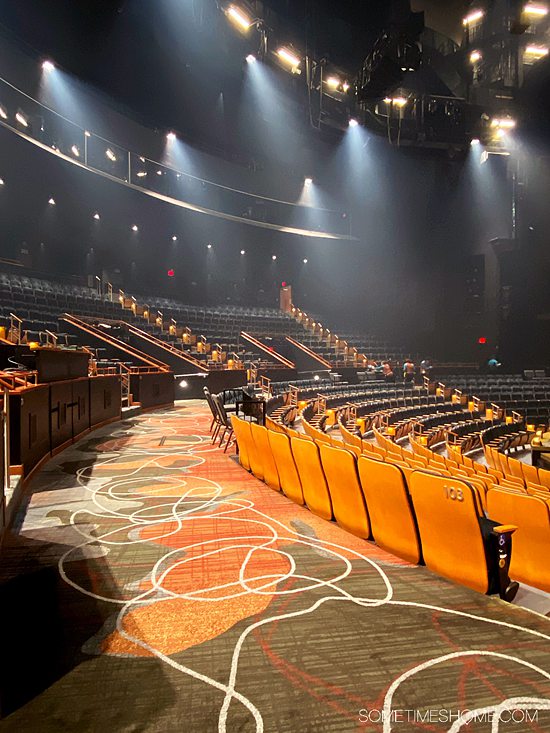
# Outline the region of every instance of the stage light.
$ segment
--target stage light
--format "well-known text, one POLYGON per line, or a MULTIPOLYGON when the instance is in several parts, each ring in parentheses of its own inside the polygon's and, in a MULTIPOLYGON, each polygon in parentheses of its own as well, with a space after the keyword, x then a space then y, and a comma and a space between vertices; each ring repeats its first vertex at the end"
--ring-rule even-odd
POLYGON ((327 78, 325 83, 326 83, 328 87, 334 90, 335 90, 339 87, 341 83, 339 79, 336 77, 330 77, 328 78, 327 78))
POLYGON ((174 269, 169 269, 167 272, 167 276, 169 277, 173 277, 175 276, 175 272, 174 269))
POLYGON ((472 25, 483 18, 484 14, 483 10, 474 11, 463 19, 463 25, 466 26, 472 25))
POLYGON ((99 213, 96 212, 93 216, 94 220, 98 220, 99 221, 100 219, 100 217, 99 213))
POLYGON ((55 66, 52 61, 48 60, 45 60, 42 64, 42 69, 47 72, 51 71, 55 69, 55 66))
POLYGON ((354 118, 351 118, 349 121, 349 126, 352 127, 357 127, 359 124, 358 120, 354 118))
POLYGON ((8 118, 8 115, 4 107, 0 106, 0 118, 4 119, 4 120, 8 118))
POLYGON ((386 104, 390 104, 392 103, 392 99, 388 97, 387 97, 383 99, 383 102, 386 104))
POLYGON ((91 137, 91 133, 90 132, 86 130, 84 134, 86 135, 84 136, 88 138, 91 137))
POLYGON ((133 232, 138 232, 138 226, 134 224, 131 228, 133 232))
POLYGON ((78 148, 75 144, 71 147, 71 151, 75 157, 80 157, 80 153, 78 148))
POLYGON ((296 56, 296 55, 286 48, 282 47, 277 50, 277 54, 280 59, 291 67, 293 70, 298 68, 302 60, 296 56))
POLYGON ((177 236, 175 235, 172 236, 172 241, 175 242, 177 241, 177 236))
POLYGON ((208 249, 212 249, 212 244, 210 243, 208 243, 207 246, 208 249))
POLYGON ((548 8, 540 5, 527 4, 524 8, 524 13, 528 15, 539 17, 545 17, 548 13, 548 8))
POLYGON ((256 56, 253 54, 248 54, 246 58, 247 63, 252 64, 250 63, 255 63, 257 60, 256 56))
POLYGON ((147 172, 143 171, 138 171, 136 175, 137 177, 142 178, 147 176, 147 172))
POLYGON ((513 119, 509 117, 505 118, 495 118, 491 120, 491 127, 501 129, 515 129, 517 122, 513 119))
POLYGON ((168 132, 166 136, 167 140, 171 142, 175 140, 176 140, 176 134, 173 132, 168 132))
POLYGON ((392 103, 396 106, 400 108, 405 106, 407 103, 407 99, 403 97, 396 97, 398 98, 393 98, 392 103))
POLYGON ((478 62, 482 59, 482 55, 478 50, 474 51, 470 54, 470 61, 473 65, 474 64, 478 62))
POLYGON ((536 58, 542 58, 548 54, 549 50, 547 46, 542 46, 528 45, 525 50, 525 54, 529 56, 536 58))
POLYGON ((225 12, 229 19, 232 21, 243 30, 247 31, 252 24, 252 20, 240 9, 234 6, 235 5, 230 5, 225 12))
POLYGON ((483 336, 482 336, 478 338, 478 344, 483 345, 485 345, 487 342, 487 338, 483 336))
POLYGON ((163 171, 159 170, 158 171, 157 169, 156 174, 159 176, 163 175, 163 171))
POLYGON ((320 380, 320 376, 316 374, 316 376, 315 374, 313 378, 315 382, 320 380))
POLYGON ((310 177, 306 177, 304 181, 304 185, 308 186, 312 185, 313 181, 314 180, 310 177))
POLYGON ((342 86, 344 93, 347 93, 350 88, 350 84, 346 81, 345 81, 342 86))
POLYGON ((272 255, 272 261, 276 261, 277 260, 277 256, 276 255, 272 255))
POLYGON ((4 181, 1 177, 0 179, 0 186, 3 186, 4 185, 4 181))
POLYGON ((22 113, 18 112, 17 112, 15 116, 15 118, 22 126, 27 127, 28 127, 28 122, 24 115, 22 113))
POLYGON ((114 152, 109 148, 108 148, 105 153, 107 158, 113 162, 116 162, 117 158, 114 152))
POLYGON ((51 205, 55 205, 56 203, 53 197, 52 197, 48 200, 48 204, 51 205))
POLYGON ((303 259, 303 264, 307 264, 308 263, 308 259, 306 258, 303 259))
POLYGON ((244 255, 245 254, 245 250, 243 248, 240 252, 241 255, 244 255))
POLYGON ((476 146, 480 144, 480 140, 476 138, 475 138, 471 140, 471 144, 472 146, 476 146))
POLYGON ((179 387, 184 389, 188 387, 189 386, 187 381, 185 380, 181 380, 179 383, 179 387))

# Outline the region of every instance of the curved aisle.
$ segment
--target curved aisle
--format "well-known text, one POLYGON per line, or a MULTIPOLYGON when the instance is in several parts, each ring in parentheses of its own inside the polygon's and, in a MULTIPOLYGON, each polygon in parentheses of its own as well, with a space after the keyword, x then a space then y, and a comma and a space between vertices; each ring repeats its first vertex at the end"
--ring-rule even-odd
POLYGON ((97 431, 53 459, 30 484, 28 505, 18 515, 18 531, 6 537, 1 565, 2 645, 4 731, 238 731, 372 731, 460 730, 453 717, 460 710, 488 710, 475 730, 488 731, 495 706, 505 711, 519 704, 528 709, 515 712, 513 731, 550 730, 550 620, 481 595, 398 560, 289 501, 245 472, 231 457, 210 444, 208 410, 203 402, 190 402, 179 408, 146 414, 97 431), (538 715, 538 728, 529 722, 538 715))

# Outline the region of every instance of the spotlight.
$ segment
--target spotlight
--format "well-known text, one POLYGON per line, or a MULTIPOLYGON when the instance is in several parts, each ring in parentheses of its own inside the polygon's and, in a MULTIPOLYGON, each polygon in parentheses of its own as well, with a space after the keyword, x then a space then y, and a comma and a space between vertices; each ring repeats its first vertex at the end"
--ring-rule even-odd
POLYGON ((483 10, 474 11, 463 19, 463 25, 466 27, 475 23, 483 18, 484 14, 483 10))
POLYGON ((272 255, 272 261, 276 261, 277 260, 277 256, 276 255, 272 255))
POLYGON ((359 124, 358 120, 354 118, 351 118, 349 121, 349 127, 357 127, 359 124))
POLYGON ((187 381, 185 380, 181 380, 179 383, 179 387, 184 389, 188 387, 189 386, 187 381))
POLYGON ((48 204, 51 205, 55 205, 56 203, 53 197, 52 197, 48 200, 48 204))
POLYGON ((245 254, 245 250, 243 249, 241 249, 240 254, 243 255, 245 254))
POLYGON ((495 118, 491 120, 491 127, 499 129, 508 129, 508 130, 516 128, 516 121, 509 117, 506 118, 495 118))
POLYGON ((136 177, 142 178, 147 176, 147 172, 143 171, 138 171, 136 175, 138 176, 136 177))
POLYGON ((134 224, 131 228, 133 232, 138 232, 138 226, 134 224))
POLYGON ((350 88, 350 84, 346 81, 345 81, 342 86, 344 93, 347 93, 350 88))
POLYGON ((173 132, 169 132, 166 136, 167 140, 171 142, 176 140, 176 134, 173 132))
POLYGON ((308 263, 308 259, 306 258, 303 259, 303 264, 307 264, 308 263))
POLYGON ((4 119, 4 120, 8 118, 8 116, 6 111, 1 105, 0 107, 0 118, 4 119))
POLYGON ((210 243, 208 243, 207 246, 208 249, 212 249, 212 244, 210 243))
POLYGON ((71 147, 71 151, 75 157, 80 157, 80 153, 78 148, 75 144, 71 147))
POLYGON ((278 57, 284 62, 290 66, 292 70, 297 69, 301 63, 301 59, 288 49, 281 46, 276 52, 278 57))
POLYGON ((480 140, 476 138, 475 138, 471 140, 471 144, 472 146, 476 146, 480 144, 480 140))
POLYGON ((256 62, 257 60, 256 56, 253 54, 248 54, 246 57, 246 59, 247 63, 251 64, 256 62))
POLYGON ((109 148, 108 148, 105 153, 107 158, 113 162, 116 162, 117 158, 114 152, 109 148))
POLYGON ((478 50, 474 51, 470 54, 470 61, 473 65, 474 64, 478 62, 482 59, 482 55, 478 50))
POLYGON ((387 97, 382 101, 386 104, 390 104, 392 103, 392 99, 388 97, 387 97))
POLYGON ((3 186, 4 185, 4 181, 1 177, 0 179, 0 186, 3 186))
POLYGON ((249 29, 252 24, 252 20, 241 10, 233 5, 231 5, 225 10, 227 17, 243 30, 246 31, 249 29))
POLYGON ((27 127, 28 127, 28 122, 26 118, 22 113, 18 112, 17 112, 15 116, 15 118, 22 126, 27 127))
POLYGON ((320 380, 320 376, 316 374, 316 376, 315 374, 313 378, 315 382, 320 380))
POLYGON ((549 54, 549 50, 547 46, 542 46, 528 45, 525 50, 525 54, 532 57, 537 58, 541 58, 549 54))
POLYGON ((48 60, 45 60, 42 64, 42 68, 43 70, 48 72, 54 70, 55 66, 52 61, 48 60))
POLYGON ((157 170, 156 173, 158 176, 162 176, 163 175, 163 171, 159 170, 157 170))
POLYGON ((91 133, 89 131, 85 130, 85 137, 89 138, 90 136, 91 138, 91 133))
POLYGON ((314 180, 310 177, 306 177, 304 181, 304 185, 308 186, 312 185, 313 181, 314 180))
POLYGON ((177 241, 177 236, 175 235, 172 236, 172 241, 175 242, 177 241))
POLYGON ((403 97, 396 97, 398 98, 393 98, 392 103, 396 106, 400 108, 404 107, 407 103, 407 99, 403 97))
POLYGON ((548 8, 543 6, 534 5, 529 3, 524 8, 524 13, 528 15, 543 17, 548 14, 548 8))
POLYGON ((341 83, 339 79, 336 77, 329 77, 326 79, 326 83, 329 88, 335 90, 339 87, 341 83))
POLYGON ((96 220, 100 220, 100 216, 99 213, 96 212, 93 216, 94 219, 96 220))

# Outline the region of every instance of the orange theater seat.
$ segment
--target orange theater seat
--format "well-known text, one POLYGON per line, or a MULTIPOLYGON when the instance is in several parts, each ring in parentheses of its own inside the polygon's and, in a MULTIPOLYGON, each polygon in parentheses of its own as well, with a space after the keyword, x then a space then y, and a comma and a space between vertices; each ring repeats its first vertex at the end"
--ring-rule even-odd
POLYGON ((550 506, 541 498, 493 488, 488 494, 487 498, 490 515, 496 520, 517 525, 518 529, 514 536, 510 574, 513 579, 550 593, 550 506))
POLYGON ((287 497, 301 505, 305 504, 301 483, 291 450, 289 437, 281 433, 269 431, 268 435, 273 456, 277 469, 281 488, 287 497))
POLYGON ((236 439, 239 452, 239 460, 242 467, 249 471, 251 470, 249 454, 249 445, 252 440, 250 429, 250 423, 241 419, 234 415, 231 415, 231 422, 236 439))
POLYGON ((326 478, 331 498, 334 514, 338 524, 357 536, 367 539, 371 537, 371 531, 369 518, 358 476, 355 456, 346 450, 324 445, 320 445, 320 453, 323 470, 326 478))
POLYGON ((255 445, 256 452, 260 459, 262 464, 263 479, 267 485, 277 491, 280 491, 280 485, 278 471, 272 452, 269 440, 269 431, 264 427, 255 423, 250 424, 251 435, 255 445))
POLYGON ((321 463, 318 446, 314 442, 295 437, 291 438, 291 447, 294 459, 299 475, 306 504, 312 512, 326 520, 331 520, 333 515, 332 506, 330 495, 321 463))
POLYGON ((368 509, 374 539, 380 547, 414 564, 419 564, 421 557, 421 550, 416 521, 403 473, 398 466, 372 460, 363 455, 358 461, 358 468, 361 485, 368 509))
POLYGON ((442 477, 422 471, 412 473, 409 484, 419 529, 424 560, 431 570, 468 587, 483 593, 499 592, 501 597, 511 601, 517 591, 517 584, 510 584, 507 570, 510 560, 511 535, 515 527, 499 527, 483 518, 476 493, 467 482, 459 479, 442 477), (482 532, 482 521, 489 536, 485 542, 482 532))

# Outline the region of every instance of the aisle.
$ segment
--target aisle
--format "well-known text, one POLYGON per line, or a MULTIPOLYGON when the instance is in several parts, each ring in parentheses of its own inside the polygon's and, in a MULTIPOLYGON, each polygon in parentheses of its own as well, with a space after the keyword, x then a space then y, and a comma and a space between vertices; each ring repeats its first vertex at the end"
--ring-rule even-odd
MULTIPOLYGON (((3 731, 25 732, 214 731, 382 731, 381 716, 394 711, 394 721, 385 731, 449 731, 444 712, 491 707, 517 697, 529 698, 528 707, 540 708, 538 728, 527 722, 511 726, 512 731, 550 730, 550 620, 467 590, 400 561, 297 506, 250 476, 228 455, 210 445, 206 405, 192 401, 179 408, 138 416, 94 433, 50 462, 30 484, 28 505, 20 510, 18 531, 7 537, 2 556, 3 669, 8 671, 2 688, 3 731), (408 723, 399 723, 396 710, 408 715, 408 723)), ((491 731, 490 723, 480 724, 472 730, 491 731)))

